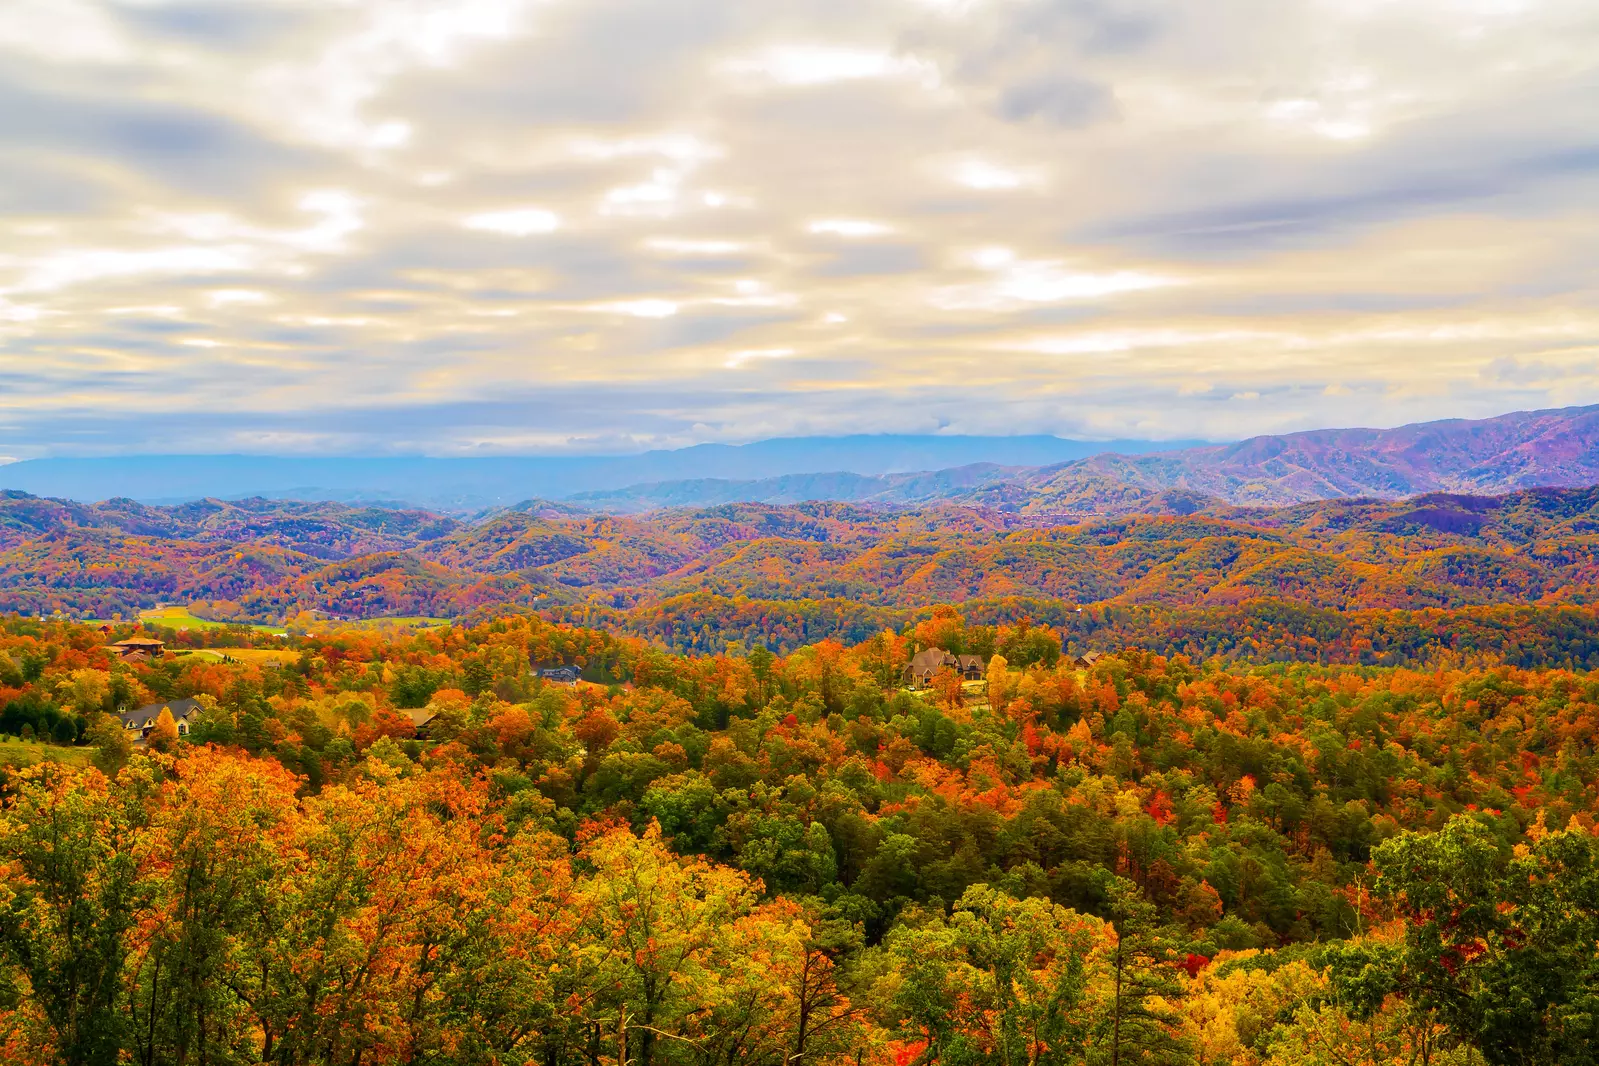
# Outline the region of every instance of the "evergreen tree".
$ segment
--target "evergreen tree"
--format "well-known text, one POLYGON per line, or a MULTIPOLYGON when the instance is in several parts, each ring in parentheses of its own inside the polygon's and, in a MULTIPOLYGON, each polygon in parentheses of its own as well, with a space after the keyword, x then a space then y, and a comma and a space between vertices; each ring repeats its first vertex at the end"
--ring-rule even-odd
POLYGON ((1111 987, 1106 1015, 1101 1024, 1099 1060, 1112 1066, 1132 1066, 1135 1062, 1152 1066, 1174 1066, 1192 1061, 1188 1046, 1175 1035, 1176 1016, 1166 1004, 1177 1001, 1182 994, 1178 965, 1182 958, 1160 925, 1157 910, 1133 883, 1115 876, 1107 882, 1107 916, 1117 937, 1107 959, 1111 987))

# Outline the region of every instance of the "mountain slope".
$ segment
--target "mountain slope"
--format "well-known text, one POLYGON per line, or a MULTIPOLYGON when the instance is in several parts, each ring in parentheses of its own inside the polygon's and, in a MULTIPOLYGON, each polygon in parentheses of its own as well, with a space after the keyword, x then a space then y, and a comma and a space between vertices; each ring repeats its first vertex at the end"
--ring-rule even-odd
POLYGON ((238 506, 211 501, 171 508, 77 505, 12 495, 0 497, 0 610, 109 614, 176 600, 215 617, 278 622, 313 608, 341 616, 455 615, 496 606, 627 608, 707 595, 761 602, 825 600, 894 609, 1015 597, 1068 604, 1225 606, 1267 597, 1325 609, 1453 607, 1497 603, 1599 604, 1599 488, 1529 490, 1498 497, 1433 494, 1396 501, 1341 499, 1273 509, 1212 503, 1197 511, 1092 519, 1032 516, 944 504, 913 510, 824 502, 782 506, 745 503, 626 516, 511 510, 463 523, 418 512, 257 501, 238 506))
MULTIPOLYGON (((1498 494, 1536 486, 1578 487, 1599 482, 1599 406, 1507 414, 1484 420, 1455 419, 1384 429, 1317 430, 1151 455, 1099 455, 1025 473, 1007 487, 1013 497, 1026 496, 1018 508, 1024 512, 1140 510, 1163 491, 1180 490, 1216 497, 1236 504, 1281 505, 1320 499, 1367 496, 1390 499, 1430 492, 1498 494)), ((999 489, 985 489, 962 497, 966 502, 983 503, 999 489)))
POLYGON ((1599 410, 1598 406, 1512 414, 1484 420, 1447 420, 1386 429, 1317 430, 1172 451, 1135 454, 1102 453, 1049 466, 1022 468, 983 463, 943 469, 870 475, 843 472, 795 474, 744 480, 712 477, 654 482, 580 492, 566 498, 570 505, 611 513, 636 513, 675 507, 705 507, 731 502, 785 504, 816 500, 837 500, 893 507, 950 502, 1014 513, 1081 517, 1143 513, 1188 514, 1220 504, 1274 506, 1345 497, 1391 499, 1431 492, 1497 494, 1535 486, 1577 487, 1599 482, 1599 410))

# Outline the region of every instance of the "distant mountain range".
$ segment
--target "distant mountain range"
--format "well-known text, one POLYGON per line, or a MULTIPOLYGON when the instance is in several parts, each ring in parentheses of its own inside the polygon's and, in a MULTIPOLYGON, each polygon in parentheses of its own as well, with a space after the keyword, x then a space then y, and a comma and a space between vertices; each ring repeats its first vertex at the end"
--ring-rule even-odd
POLYGON ((1136 441, 1085 442, 1052 437, 872 436, 773 439, 741 446, 711 445, 625 456, 304 459, 242 456, 176 456, 33 460, 0 467, 0 488, 85 502, 125 497, 145 503, 263 498, 419 507, 464 517, 534 500, 545 510, 619 514, 744 502, 783 504, 822 500, 900 507, 951 503, 1026 515, 1109 516, 1138 513, 1189 513, 1218 505, 1273 507, 1333 498, 1393 499, 1430 492, 1498 494, 1536 486, 1579 487, 1599 483, 1599 405, 1424 423, 1389 429, 1333 429, 1257 437, 1230 444, 1136 441))
POLYGON ((739 446, 716 444, 615 456, 309 458, 227 455, 52 458, 23 461, 0 467, 0 488, 86 502, 125 498, 151 504, 174 504, 192 500, 261 498, 408 505, 464 515, 533 498, 551 499, 684 479, 740 481, 842 470, 865 477, 984 464, 1025 467, 1060 463, 1107 452, 1131 455, 1192 445, 1193 441, 1083 441, 1044 436, 855 435, 836 437, 778 438, 739 446))
POLYGON ((937 471, 858 476, 844 473, 792 475, 744 481, 709 478, 654 483, 573 494, 567 502, 587 509, 620 513, 738 501, 789 503, 815 498, 899 506, 951 502, 1025 514, 1112 515, 1139 513, 1188 513, 1215 504, 1275 506, 1346 497, 1390 499, 1431 492, 1498 494, 1536 486, 1579 487, 1599 483, 1599 406, 1511 414, 1483 420, 1452 419, 1387 429, 1319 430, 1142 454, 1104 452, 1051 465, 1021 468, 987 463, 937 471))

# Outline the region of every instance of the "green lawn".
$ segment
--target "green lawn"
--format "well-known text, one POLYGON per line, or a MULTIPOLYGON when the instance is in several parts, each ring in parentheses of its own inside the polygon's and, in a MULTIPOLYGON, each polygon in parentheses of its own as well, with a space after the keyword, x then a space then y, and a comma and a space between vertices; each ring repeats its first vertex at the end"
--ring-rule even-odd
POLYGON ((249 648, 218 648, 216 649, 195 649, 191 651, 180 651, 179 654, 191 655, 210 661, 220 662, 230 659, 237 661, 262 663, 267 662, 276 662, 283 664, 295 662, 298 656, 298 651, 288 650, 249 648))
MULTIPOLYGON (((178 630, 187 629, 201 630, 227 628, 231 623, 208 620, 195 616, 183 605, 140 611, 139 619, 144 622, 178 630)), ((450 619, 424 616, 387 616, 353 621, 320 621, 312 632, 331 631, 346 628, 367 628, 387 626, 418 628, 427 628, 450 625, 450 619)), ((247 624, 250 629, 275 635, 284 635, 285 625, 247 624)), ((84 619, 84 625, 116 625, 120 623, 110 619, 84 619)))
MULTIPOLYGON (((200 618, 192 614, 187 607, 176 606, 142 611, 139 618, 143 621, 176 629, 204 629, 227 628, 231 623, 213 621, 200 618)), ((282 633, 284 627, 255 624, 247 626, 252 630, 276 633, 282 633)))
POLYGON ((36 742, 26 742, 16 739, 0 740, 0 767, 23 767, 46 761, 52 761, 76 767, 85 767, 90 765, 94 751, 91 747, 66 747, 36 742))
MULTIPOLYGON (((139 615, 140 621, 175 629, 220 629, 236 623, 219 622, 200 618, 190 613, 185 606, 143 610, 139 615)), ((122 621, 99 618, 85 618, 83 624, 96 626, 103 625, 117 626, 126 623, 126 618, 122 621)), ((281 635, 285 628, 280 625, 248 624, 249 629, 281 635)))
POLYGON ((361 627, 385 625, 407 626, 417 628, 427 628, 450 625, 450 619, 424 616, 386 616, 377 618, 347 622, 333 623, 340 626, 357 626, 361 627))

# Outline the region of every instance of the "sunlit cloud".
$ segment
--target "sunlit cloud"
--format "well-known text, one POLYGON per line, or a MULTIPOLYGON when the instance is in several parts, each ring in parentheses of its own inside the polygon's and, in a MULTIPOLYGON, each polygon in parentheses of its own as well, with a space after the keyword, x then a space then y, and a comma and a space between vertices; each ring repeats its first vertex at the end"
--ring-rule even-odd
POLYGON ((878 236, 892 232, 892 227, 875 221, 856 219, 831 219, 811 222, 807 228, 808 232, 814 234, 838 236, 848 238, 860 238, 878 236))
POLYGON ((737 241, 696 239, 665 237, 655 237, 647 240, 644 245, 651 250, 672 255, 689 256, 724 256, 738 253, 747 249, 748 245, 737 241))
POLYGON ((900 55, 884 50, 813 45, 785 45, 766 49, 756 55, 727 61, 722 67, 726 73, 747 78, 768 80, 779 85, 805 87, 848 81, 907 77, 926 84, 938 84, 937 68, 923 59, 900 55))
POLYGON ((968 256, 972 265, 991 276, 985 280, 939 288, 930 295, 929 302, 940 309, 955 311, 1010 311, 1026 305, 1102 298, 1167 287, 1177 283, 1172 279, 1135 270, 1087 271, 1070 269, 1060 261, 1022 259, 1010 248, 995 246, 976 250, 968 256))
POLYGON ((730 368, 737 368, 752 361, 783 359, 795 355, 795 350, 791 348, 767 348, 763 349, 746 349, 734 352, 727 357, 725 365, 730 368))
POLYGON ((673 301, 662 299, 646 299, 615 301, 591 305, 591 310, 604 313, 638 318, 655 319, 672 317, 678 313, 680 305, 673 301))
POLYGON ((1107 437, 1211 437, 1599 402, 1599 174, 1592 143, 1599 19, 1585 0, 1298 3, 1192 9, 1127 0, 863 0, 844 7, 664 0, 641 6, 552 0, 238 0, 225 3, 12 0, 0 7, 0 453, 306 449, 404 453, 659 446, 833 432, 1053 433, 1107 437))
POLYGON ((526 207, 474 214, 463 219, 463 225, 468 229, 519 237, 553 232, 560 227, 560 218, 554 212, 540 208, 526 207))
POLYGON ((950 176, 953 181, 968 188, 985 191, 1010 190, 1037 183, 1037 173, 1026 170, 1003 166, 980 159, 966 159, 951 167, 950 176))
POLYGON ((207 293, 207 302, 213 307, 217 308, 242 304, 261 304, 269 302, 271 298, 265 293, 256 290, 238 289, 220 289, 207 293))

